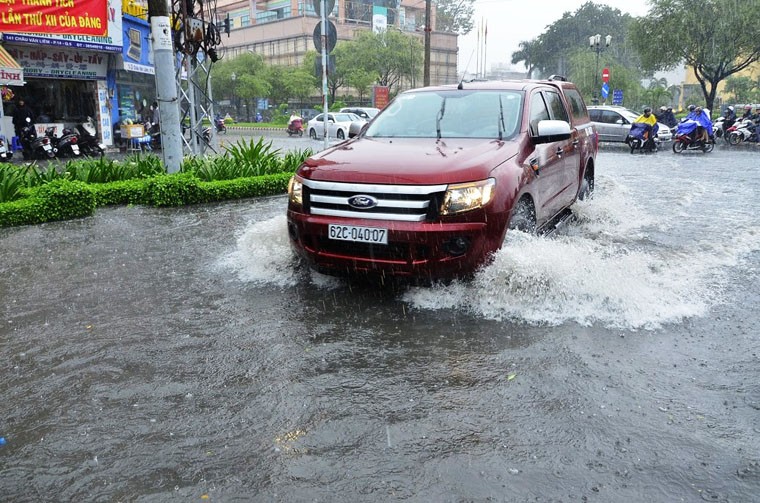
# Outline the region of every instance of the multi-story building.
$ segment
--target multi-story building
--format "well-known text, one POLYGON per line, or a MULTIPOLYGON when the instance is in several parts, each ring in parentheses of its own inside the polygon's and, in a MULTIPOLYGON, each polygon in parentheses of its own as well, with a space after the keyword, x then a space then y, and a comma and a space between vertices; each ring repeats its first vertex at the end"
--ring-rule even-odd
MULTIPOLYGON (((313 0, 217 0, 217 16, 220 21, 229 14, 231 31, 229 37, 224 36, 220 54, 233 56, 250 51, 261 55, 268 64, 288 66, 301 65, 307 50, 314 50, 313 33, 320 20, 313 6, 313 0)), ((386 15, 387 25, 393 26, 410 35, 418 37, 423 43, 425 19, 425 0, 334 0, 334 6, 329 18, 336 25, 338 43, 353 39, 358 31, 373 29, 373 10, 376 15, 378 6, 386 15)), ((431 31, 430 56, 430 83, 434 85, 457 82, 457 34, 431 31)), ((431 26, 435 26, 435 5, 432 5, 431 26)), ((412 84, 406 82, 405 88, 412 84)))

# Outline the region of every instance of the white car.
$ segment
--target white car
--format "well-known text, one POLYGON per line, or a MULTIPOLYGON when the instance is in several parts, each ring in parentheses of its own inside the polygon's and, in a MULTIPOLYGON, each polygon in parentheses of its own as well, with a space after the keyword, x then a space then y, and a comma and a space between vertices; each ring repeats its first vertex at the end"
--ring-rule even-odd
MULTIPOLYGON (((352 122, 363 120, 356 115, 351 113, 345 113, 337 112, 337 113, 327 113, 328 131, 329 138, 335 138, 342 140, 349 138, 349 132, 352 122)), ((308 121, 306 128, 311 139, 316 140, 324 137, 324 114, 320 114, 308 121)))
MULTIPOLYGON (((600 141, 609 142, 625 142, 632 124, 640 114, 620 106, 599 105, 599 106, 588 106, 590 118, 598 133, 600 141)), ((658 127, 657 138, 662 142, 672 141, 672 133, 670 127, 658 121, 658 127)))

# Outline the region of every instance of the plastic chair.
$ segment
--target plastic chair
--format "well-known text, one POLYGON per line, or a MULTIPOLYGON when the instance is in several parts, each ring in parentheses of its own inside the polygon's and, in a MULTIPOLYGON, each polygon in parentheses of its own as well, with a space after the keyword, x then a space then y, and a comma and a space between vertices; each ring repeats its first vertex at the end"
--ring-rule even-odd
POLYGON ((23 150, 23 148, 21 144, 20 139, 18 136, 13 136, 11 140, 11 146, 12 152, 15 152, 23 150))

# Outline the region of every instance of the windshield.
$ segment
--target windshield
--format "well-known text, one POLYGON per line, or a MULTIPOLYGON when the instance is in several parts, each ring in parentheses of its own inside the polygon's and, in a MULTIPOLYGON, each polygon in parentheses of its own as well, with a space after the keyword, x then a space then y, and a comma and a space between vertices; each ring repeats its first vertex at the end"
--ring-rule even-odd
POLYGON ((517 91, 447 90, 410 92, 399 95, 370 125, 366 133, 367 137, 456 138, 499 138, 508 139, 516 133, 520 122, 523 94, 517 91))

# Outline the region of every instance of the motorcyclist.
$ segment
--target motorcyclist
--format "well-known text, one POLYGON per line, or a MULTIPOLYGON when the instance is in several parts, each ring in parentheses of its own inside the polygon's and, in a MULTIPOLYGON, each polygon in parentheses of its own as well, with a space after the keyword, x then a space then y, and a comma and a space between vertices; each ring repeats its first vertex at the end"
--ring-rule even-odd
MULTIPOLYGON (((641 137, 645 145, 652 146, 654 138, 657 132, 657 117, 652 113, 652 109, 649 107, 645 107, 641 115, 635 119, 634 124, 643 124, 645 127, 641 137)), ((635 131, 638 127, 634 125, 632 128, 632 135, 637 136, 635 131)))
POLYGON ((674 114, 672 107, 667 107, 665 114, 664 120, 660 121, 666 124, 670 129, 676 126, 678 122, 674 114))
POLYGON ((289 118, 288 125, 288 130, 297 130, 302 128, 303 119, 294 110, 289 118))
POLYGON ((744 108, 744 113, 741 118, 743 120, 753 120, 754 122, 755 117, 752 113, 752 109, 751 105, 746 105, 744 108))
POLYGON ((688 115, 687 119, 696 121, 697 125, 695 139, 706 144, 713 135, 712 122, 706 112, 701 108, 703 107, 696 106, 693 112, 688 115))
POLYGON ((735 123, 736 119, 736 115, 733 106, 728 106, 724 115, 723 128, 724 131, 731 127, 735 123))

